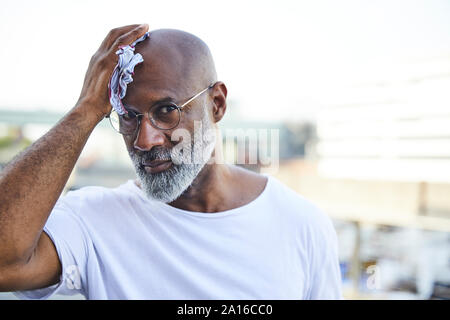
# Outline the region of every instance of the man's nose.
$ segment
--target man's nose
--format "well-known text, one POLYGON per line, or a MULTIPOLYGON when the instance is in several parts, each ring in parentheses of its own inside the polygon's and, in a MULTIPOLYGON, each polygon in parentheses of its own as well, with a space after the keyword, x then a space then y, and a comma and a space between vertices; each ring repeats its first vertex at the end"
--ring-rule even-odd
POLYGON ((164 140, 165 138, 163 133, 159 130, 153 127, 149 119, 145 115, 141 121, 136 138, 134 142, 134 148, 141 151, 149 151, 153 146, 162 145, 164 144, 164 140))

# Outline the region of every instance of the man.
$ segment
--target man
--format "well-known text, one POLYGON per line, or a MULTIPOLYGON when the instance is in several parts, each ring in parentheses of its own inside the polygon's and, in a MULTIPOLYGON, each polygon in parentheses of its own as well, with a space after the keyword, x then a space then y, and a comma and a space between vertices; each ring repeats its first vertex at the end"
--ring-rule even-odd
MULTIPOLYGON (((330 220, 312 204, 273 178, 211 160, 216 154, 214 139, 209 139, 202 129, 202 147, 191 153, 202 153, 197 162, 179 161, 186 158, 187 149, 176 149, 184 139, 174 139, 176 130, 181 130, 193 137, 199 134, 198 123, 214 137, 214 129, 225 113, 227 89, 224 83, 217 80, 213 61, 207 46, 196 36, 177 30, 159 30, 151 32, 149 38, 137 44, 135 48, 145 60, 135 68, 134 81, 129 84, 123 103, 128 113, 115 116, 138 177, 138 181, 130 181, 116 188, 86 187, 59 197, 81 151, 93 129, 106 116, 113 117, 108 95, 108 82, 117 63, 116 49, 132 43, 147 32, 148 25, 131 25, 112 30, 92 57, 78 102, 52 129, 5 167, 0 178, 0 291, 18 291, 19 297, 45 299, 55 293, 70 294, 80 293, 91 299, 341 299, 336 236, 330 220)), ((189 146, 192 142, 186 139, 183 146, 189 146)))

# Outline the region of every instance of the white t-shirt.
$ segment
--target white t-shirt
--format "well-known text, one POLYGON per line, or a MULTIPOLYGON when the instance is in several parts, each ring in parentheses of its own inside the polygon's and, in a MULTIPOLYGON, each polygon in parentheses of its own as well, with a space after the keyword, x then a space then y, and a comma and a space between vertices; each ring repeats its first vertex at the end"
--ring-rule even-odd
POLYGON ((268 181, 263 192, 254 200, 242 207, 215 213, 204 213, 181 210, 160 202, 152 201, 131 180, 116 188, 86 187, 70 192, 59 199, 46 224, 44 230, 54 242, 63 268, 60 283, 47 288, 16 293, 20 298, 45 299, 54 294, 82 294, 88 299, 341 299, 341 282, 337 251, 337 237, 331 221, 320 209, 273 177, 268 176, 268 181))

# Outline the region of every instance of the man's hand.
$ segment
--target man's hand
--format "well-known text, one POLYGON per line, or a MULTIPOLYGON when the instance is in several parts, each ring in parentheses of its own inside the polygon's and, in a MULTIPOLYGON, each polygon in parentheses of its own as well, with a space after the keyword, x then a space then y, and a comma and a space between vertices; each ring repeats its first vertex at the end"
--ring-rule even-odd
POLYGON ((111 106, 109 100, 108 89, 107 89, 109 80, 118 61, 118 58, 115 52, 122 46, 129 45, 147 32, 150 27, 146 24, 137 25, 137 24, 112 29, 106 37, 95 54, 91 58, 88 69, 85 76, 84 83, 77 105, 88 104, 93 111, 96 112, 100 119, 107 115, 111 110, 111 106))

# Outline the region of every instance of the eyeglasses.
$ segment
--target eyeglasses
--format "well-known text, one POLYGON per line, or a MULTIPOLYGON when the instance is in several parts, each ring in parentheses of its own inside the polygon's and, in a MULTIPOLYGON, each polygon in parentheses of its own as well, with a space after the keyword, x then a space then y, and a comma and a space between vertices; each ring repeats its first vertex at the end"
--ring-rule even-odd
MULTIPOLYGON (((163 130, 169 130, 175 128, 179 123, 181 119, 181 112, 184 107, 208 90, 214 86, 214 83, 196 94, 180 106, 172 102, 157 103, 149 109, 147 113, 151 123, 155 128, 163 130)), ((126 114, 119 115, 113 108, 111 112, 107 117, 108 117, 113 128, 118 132, 124 135, 134 135, 140 126, 141 120, 144 115, 128 109, 126 114)))

